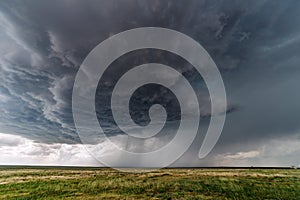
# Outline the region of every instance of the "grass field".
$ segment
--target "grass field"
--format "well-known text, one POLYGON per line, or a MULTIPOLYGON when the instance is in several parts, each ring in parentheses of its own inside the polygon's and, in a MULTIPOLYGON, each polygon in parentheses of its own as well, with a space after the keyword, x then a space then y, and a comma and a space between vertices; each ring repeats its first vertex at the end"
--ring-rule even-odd
POLYGON ((300 199, 300 170, 290 169, 183 169, 164 169, 147 173, 125 173, 110 169, 84 168, 0 168, 0 199, 97 199, 281 199, 291 200, 294 199, 300 199))

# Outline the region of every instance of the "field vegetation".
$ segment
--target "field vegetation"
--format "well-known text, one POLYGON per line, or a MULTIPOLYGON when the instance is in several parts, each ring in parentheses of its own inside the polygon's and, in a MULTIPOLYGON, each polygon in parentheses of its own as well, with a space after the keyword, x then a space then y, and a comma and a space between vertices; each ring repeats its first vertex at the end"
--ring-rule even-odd
POLYGON ((86 200, 91 199, 212 199, 216 200, 221 199, 285 199, 287 200, 300 199, 300 170, 294 169, 164 169, 147 173, 130 173, 120 172, 116 170, 103 168, 3 168, 0 168, 0 199, 75 199, 82 199, 86 200))

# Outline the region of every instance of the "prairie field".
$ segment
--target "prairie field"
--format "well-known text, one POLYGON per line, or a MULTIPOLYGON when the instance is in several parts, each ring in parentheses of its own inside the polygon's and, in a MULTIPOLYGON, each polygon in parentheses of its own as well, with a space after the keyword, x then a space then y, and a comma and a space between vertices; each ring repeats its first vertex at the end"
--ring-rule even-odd
POLYGON ((215 199, 274 199, 287 200, 300 199, 300 170, 294 169, 219 169, 215 168, 211 169, 163 169, 146 173, 128 173, 106 168, 47 167, 40 168, 36 167, 0 167, 0 199, 10 200, 11 199, 67 199, 122 199, 215 199))

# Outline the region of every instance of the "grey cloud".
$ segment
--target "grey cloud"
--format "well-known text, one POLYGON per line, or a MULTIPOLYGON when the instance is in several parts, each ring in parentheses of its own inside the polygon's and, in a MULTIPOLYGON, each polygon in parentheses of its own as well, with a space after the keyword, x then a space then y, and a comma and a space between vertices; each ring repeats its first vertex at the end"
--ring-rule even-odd
MULTIPOLYGON (((229 104, 227 121, 220 141, 211 156, 229 151, 233 156, 237 152, 251 152, 256 143, 262 140, 299 135, 299 95, 298 88, 300 77, 298 53, 300 49, 300 28, 299 14, 300 2, 296 0, 281 1, 277 0, 251 1, 222 0, 164 1, 137 1, 133 0, 119 1, 33 1, 0 1, 0 8, 0 118, 0 131, 21 135, 42 142, 80 143, 74 128, 71 109, 71 95, 74 78, 80 64, 93 47, 111 35, 132 28, 144 26, 158 26, 175 29, 192 37, 201 43, 214 59, 222 73, 227 91, 229 104)), ((203 81, 196 80, 194 84, 199 90, 203 117, 209 117, 210 113, 208 96, 203 81)), ((196 156, 199 139, 179 163, 185 164, 196 156)), ((206 164, 213 164, 215 161, 205 160, 206 164)), ((195 166, 200 163, 195 161, 195 166)))

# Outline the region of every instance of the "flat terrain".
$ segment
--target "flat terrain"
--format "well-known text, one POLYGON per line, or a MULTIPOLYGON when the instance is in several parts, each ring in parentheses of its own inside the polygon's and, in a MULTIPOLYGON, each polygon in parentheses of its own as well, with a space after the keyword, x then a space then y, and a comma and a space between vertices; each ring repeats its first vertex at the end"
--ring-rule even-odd
POLYGON ((300 199, 300 170, 290 169, 165 169, 148 173, 127 173, 105 168, 101 169, 93 168, 8 168, 2 167, 0 170, 0 199, 89 199, 284 199, 289 200, 296 199, 300 199))

